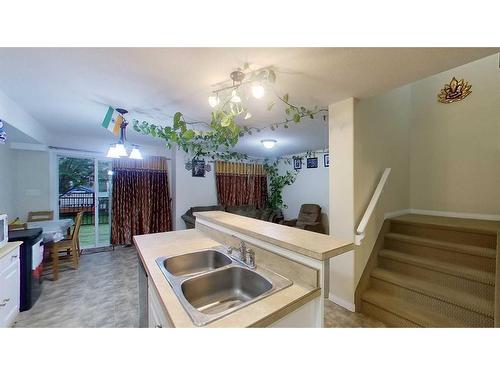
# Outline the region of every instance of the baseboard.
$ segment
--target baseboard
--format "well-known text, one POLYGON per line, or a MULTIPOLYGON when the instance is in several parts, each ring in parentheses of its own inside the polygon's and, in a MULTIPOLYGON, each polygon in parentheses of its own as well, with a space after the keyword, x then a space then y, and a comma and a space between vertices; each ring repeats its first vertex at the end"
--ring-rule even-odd
POLYGON ((336 304, 341 306, 345 308, 350 311, 355 312, 355 304, 344 299, 336 296, 331 293, 329 293, 329 300, 336 304))
POLYGON ((434 216, 439 216, 456 218, 473 219, 483 220, 496 221, 500 221, 500 215, 485 214, 471 213, 463 213, 444 211, 425 210, 417 209, 409 209, 410 213, 415 214, 434 216))
POLYGON ((408 214, 414 214, 434 216, 438 216, 455 218, 472 219, 483 220, 496 221, 500 221, 500 215, 485 214, 471 213, 464 213, 445 211, 424 210, 420 209, 406 209, 398 211, 389 212, 384 215, 384 220, 408 214))
POLYGON ((392 212, 385 213, 384 218, 384 220, 399 216, 405 215, 411 213, 411 209, 403 209, 405 210, 401 210, 392 212))

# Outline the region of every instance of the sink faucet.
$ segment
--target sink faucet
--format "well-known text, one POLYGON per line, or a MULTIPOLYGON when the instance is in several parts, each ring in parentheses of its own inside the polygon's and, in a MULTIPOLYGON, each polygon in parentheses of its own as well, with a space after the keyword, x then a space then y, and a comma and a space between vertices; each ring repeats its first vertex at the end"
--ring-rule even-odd
POLYGON ((237 259, 246 265, 251 268, 255 268, 255 253, 252 249, 248 249, 246 243, 242 240, 236 236, 232 235, 232 237, 239 241, 239 247, 237 248, 230 246, 229 246, 227 251, 229 255, 232 255, 233 251, 239 251, 239 259, 237 259), (247 254, 249 259, 247 260, 247 254))
POLYGON ((240 240, 239 249, 240 255, 240 259, 242 262, 246 262, 247 248, 246 244, 244 241, 240 240))

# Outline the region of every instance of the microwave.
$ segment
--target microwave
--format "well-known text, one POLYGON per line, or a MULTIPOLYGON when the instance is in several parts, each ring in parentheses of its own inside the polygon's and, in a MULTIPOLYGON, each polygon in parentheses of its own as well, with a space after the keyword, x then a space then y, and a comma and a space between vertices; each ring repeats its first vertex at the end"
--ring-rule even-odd
POLYGON ((8 241, 8 222, 7 215, 5 214, 0 214, 0 248, 6 245, 8 241))

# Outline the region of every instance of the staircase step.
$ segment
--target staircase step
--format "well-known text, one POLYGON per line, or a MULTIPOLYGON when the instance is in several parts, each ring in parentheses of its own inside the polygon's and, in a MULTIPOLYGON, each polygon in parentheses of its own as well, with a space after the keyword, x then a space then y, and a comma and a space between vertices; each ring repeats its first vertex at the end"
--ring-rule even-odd
POLYGON ((412 291, 418 293, 431 297, 440 301, 448 303, 476 313, 484 315, 489 318, 493 319, 494 315, 494 302, 489 300, 465 293, 440 285, 400 274, 379 268, 375 268, 371 276, 384 281, 412 291))
POLYGON ((413 326, 422 327, 448 327, 452 328, 461 327, 466 327, 463 323, 425 309, 423 306, 411 303, 400 298, 394 297, 389 294, 370 289, 364 293, 362 298, 363 302, 363 312, 366 308, 368 314, 373 315, 385 323, 394 326, 402 326, 409 327, 413 326), (366 306, 367 303, 376 307, 374 310, 371 306, 366 306))
POLYGON ((468 267, 487 272, 495 272, 496 264, 496 250, 476 246, 459 244, 446 241, 437 240, 402 234, 390 232, 385 235, 384 240, 384 245, 385 249, 393 250, 413 255, 424 257, 468 267))
POLYGON ((432 247, 461 253, 476 256, 484 257, 492 259, 496 259, 496 250, 484 247, 480 247, 471 245, 467 245, 450 242, 408 235, 390 232, 386 234, 386 239, 400 241, 428 247, 432 247))
POLYGON ((415 255, 403 253, 402 252, 385 249, 379 252, 379 256, 385 258, 405 263, 443 273, 493 286, 495 285, 495 274, 491 272, 487 272, 464 266, 415 255))
POLYGON ((478 246, 496 249, 496 242, 497 232, 500 231, 500 222, 471 219, 464 219, 412 214, 408 214, 390 219, 392 232, 422 237, 451 242, 478 246))

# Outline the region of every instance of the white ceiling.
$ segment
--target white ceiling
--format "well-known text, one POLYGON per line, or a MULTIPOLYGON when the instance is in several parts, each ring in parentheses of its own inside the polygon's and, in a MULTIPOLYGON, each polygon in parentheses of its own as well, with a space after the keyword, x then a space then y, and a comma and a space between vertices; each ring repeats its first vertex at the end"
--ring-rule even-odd
MULTIPOLYGON (((226 80, 231 71, 247 62, 254 68, 273 66, 278 75, 275 87, 279 94, 289 93, 291 102, 309 106, 319 105, 323 107, 348 97, 369 97, 497 52, 498 48, 14 48, 0 48, 0 90, 16 102, 53 134, 59 137, 66 135, 104 138, 111 143, 114 137, 100 126, 108 105, 129 109, 132 118, 151 120, 158 124, 168 124, 175 111, 182 111, 188 119, 208 121, 210 114, 207 98, 214 84, 226 80)), ((277 132, 265 131, 242 139, 236 149, 253 155, 279 155, 327 147, 327 123, 320 118, 277 132), (265 150, 259 142, 265 138, 278 139, 277 147, 271 151, 265 150)), ((266 111, 268 97, 261 102, 253 99, 249 106, 254 115, 246 124, 259 127, 284 118, 284 113, 278 105, 270 112, 266 111)), ((130 130, 129 139, 140 144, 159 144, 130 130)))

